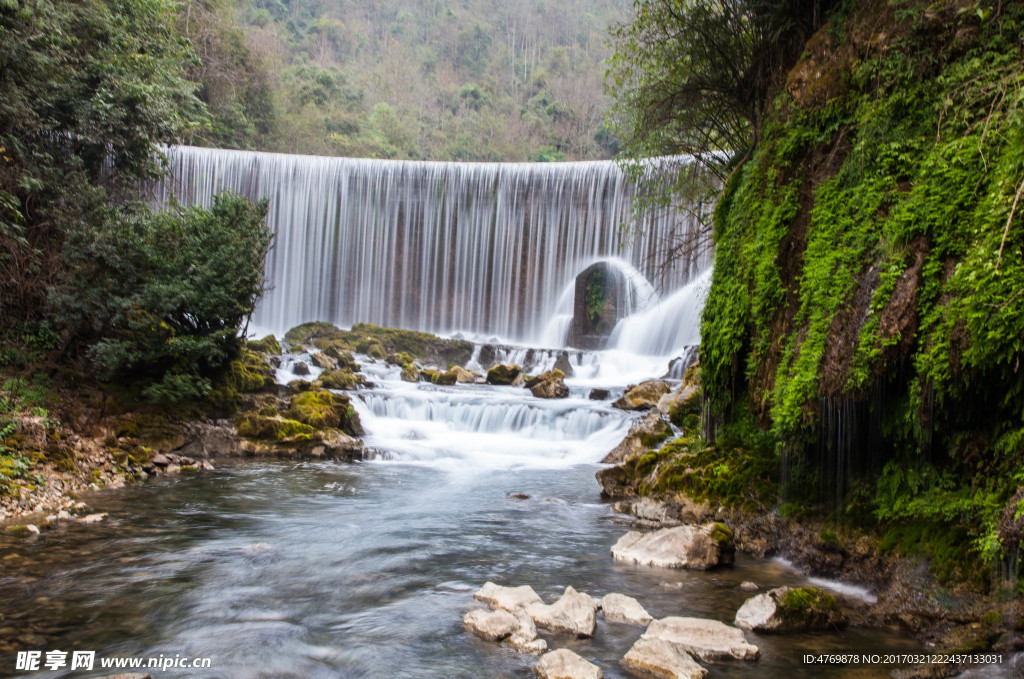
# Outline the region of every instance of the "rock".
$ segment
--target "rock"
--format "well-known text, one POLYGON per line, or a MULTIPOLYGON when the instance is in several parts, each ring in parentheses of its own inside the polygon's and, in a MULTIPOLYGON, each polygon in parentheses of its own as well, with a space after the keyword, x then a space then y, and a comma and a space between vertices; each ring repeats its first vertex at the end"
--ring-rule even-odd
POLYGON ((591 400, 606 400, 609 396, 609 390, 601 388, 594 388, 589 392, 588 397, 591 400))
POLYGON ((329 369, 322 373, 317 380, 317 384, 323 388, 338 390, 348 390, 355 389, 357 386, 365 383, 363 376, 355 373, 347 369, 329 369))
POLYGON ((596 619, 597 603, 593 598, 584 593, 579 593, 570 586, 565 589, 564 594, 553 604, 534 603, 526 606, 526 611, 538 626, 557 632, 573 634, 578 637, 592 637, 596 628, 596 619))
POLYGON ((671 568, 683 568, 695 570, 708 570, 721 565, 730 565, 733 561, 735 548, 731 531, 721 523, 710 523, 700 526, 687 525, 661 529, 646 533, 631 531, 618 540, 611 550, 613 559, 638 563, 644 565, 671 568))
POLYGON ((151 463, 154 465, 161 467, 167 467, 171 462, 169 458, 162 454, 157 454, 152 458, 151 463))
POLYGON ((578 655, 566 649, 560 649, 544 654, 540 659, 538 663, 534 668, 534 672, 539 679, 603 679, 603 672, 599 667, 587 661, 578 655))
POLYGON ((518 608, 537 603, 543 603, 543 601, 529 585, 525 585, 517 587, 508 587, 497 585, 488 581, 483 587, 474 594, 474 598, 484 602, 493 608, 505 610, 511 612, 518 608))
POLYGON ((547 650, 547 644, 545 640, 539 639, 536 626, 533 620, 523 607, 518 607, 512 612, 517 622, 517 628, 508 638, 506 642, 509 646, 523 652, 539 654, 547 650))
POLYGON ((40 534, 40 529, 36 525, 32 524, 26 524, 24 527, 27 533, 36 535, 40 534))
POLYGON ((298 376, 306 376, 310 374, 310 368, 305 362, 299 361, 294 363, 291 367, 291 372, 298 376))
POLYGON ((670 388, 667 383, 661 380, 649 380, 637 385, 632 385, 627 388, 623 396, 613 402, 612 406, 623 410, 638 411, 649 410, 656 407, 662 395, 669 393, 670 388))
POLYGON ((401 380, 408 382, 418 382, 420 379, 420 371, 418 367, 412 363, 402 368, 401 373, 401 380))
POLYGON ((679 650, 688 652, 698 659, 706 661, 731 660, 753 660, 759 657, 759 648, 747 642, 741 630, 718 621, 705 619, 684 617, 668 617, 653 621, 641 638, 662 640, 671 644, 679 650))
POLYGON ((515 377, 512 382, 510 386, 515 387, 524 387, 526 380, 525 376, 521 373, 515 377))
POLYGON ((609 593, 602 599, 602 612, 606 621, 645 625, 651 622, 653 618, 636 599, 619 593, 609 593))
POLYGON ((757 591, 761 588, 757 584, 751 581, 745 581, 740 584, 740 589, 746 591, 757 591))
POLYGON ((519 628, 519 623, 514 615, 504 610, 496 610, 490 611, 482 609, 477 609, 469 612, 464 616, 463 625, 466 630, 489 641, 499 641, 509 636, 519 628))
POLYGON ((531 498, 529 494, 521 492, 514 492, 507 494, 507 497, 514 500, 527 500, 531 498))
POLYGON ((738 627, 758 632, 769 632, 780 633, 827 630, 845 626, 846 619, 834 597, 825 591, 812 587, 795 588, 781 587, 748 599, 737 612, 734 623, 738 627))
POLYGON ((334 370, 338 365, 338 360, 322 352, 313 352, 310 357, 313 364, 318 367, 324 370, 334 370))
POLYGON ((525 385, 536 398, 557 399, 569 397, 569 390, 564 381, 564 375, 561 370, 555 369, 544 373, 527 381, 525 385))
POLYGON ((573 377, 573 369, 568 357, 568 352, 561 352, 556 360, 552 368, 559 370, 567 377, 573 377))
POLYGON ((688 653, 670 642, 660 639, 648 638, 644 634, 632 647, 623 658, 622 664, 628 668, 642 672, 658 678, 671 679, 700 679, 707 674, 707 670, 699 665, 688 653))
POLYGON ((672 430, 659 411, 653 411, 631 425, 630 430, 622 442, 606 455, 601 462, 618 464, 641 454, 647 450, 657 446, 672 434, 672 430))
POLYGON ((487 372, 487 383, 494 385, 511 385, 521 373, 521 366, 514 364, 499 364, 491 367, 487 372))
POLYGON ((480 374, 466 369, 460 366, 455 366, 449 371, 456 375, 456 381, 459 383, 475 383, 478 378, 482 377, 480 374))
POLYGON ((78 519, 78 522, 86 524, 96 523, 104 521, 108 517, 108 513, 104 512, 102 513, 96 513, 87 515, 82 517, 78 519))
POLYGON ((701 398, 701 391, 699 385, 683 383, 676 391, 662 396, 657 405, 657 409, 666 415, 670 416, 671 421, 678 426, 682 426, 682 420, 686 414, 699 414, 702 405, 701 398))

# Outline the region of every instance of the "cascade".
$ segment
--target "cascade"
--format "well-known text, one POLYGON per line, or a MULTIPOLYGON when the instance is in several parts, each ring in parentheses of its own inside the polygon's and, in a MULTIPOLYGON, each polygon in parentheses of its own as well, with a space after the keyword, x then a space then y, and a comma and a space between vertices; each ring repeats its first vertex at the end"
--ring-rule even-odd
POLYGON ((709 263, 710 251, 658 268, 667 249, 698 229, 688 212, 659 208, 632 224, 632 185, 614 162, 532 163, 457 163, 317 157, 177 146, 166 149, 170 174, 155 187, 154 200, 166 203, 172 195, 185 204, 209 205, 215 192, 227 189, 270 201, 268 222, 278 235, 267 262, 268 290, 252 318, 255 325, 278 333, 307 320, 326 320, 345 327, 359 321, 446 334, 457 332, 521 342, 562 341, 567 323, 545 333, 558 305, 560 294, 579 272, 597 260, 615 257, 637 269, 661 291, 670 293, 709 263), (624 241, 620 238, 624 224, 636 235, 624 241))

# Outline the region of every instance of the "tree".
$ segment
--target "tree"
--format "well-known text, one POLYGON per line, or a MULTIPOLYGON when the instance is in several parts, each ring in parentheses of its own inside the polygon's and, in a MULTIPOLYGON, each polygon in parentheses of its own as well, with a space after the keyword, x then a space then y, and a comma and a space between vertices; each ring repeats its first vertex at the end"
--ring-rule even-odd
POLYGON ((184 69, 196 59, 190 47, 174 33, 175 4, 168 0, 0 0, 0 215, 0 325, 7 326, 40 316, 47 289, 62 274, 62 245, 69 228, 86 224, 106 208, 108 200, 119 200, 134 191, 139 181, 156 176, 160 169, 155 144, 179 141, 206 123, 206 109, 195 96, 196 86, 184 78, 184 69))
POLYGON ((216 195, 211 209, 174 205, 160 213, 141 204, 112 211, 101 228, 85 227, 72 232, 65 251, 70 265, 62 283, 50 295, 54 321, 72 332, 86 348, 98 378, 134 383, 149 400, 170 401, 203 397, 208 393, 212 380, 228 365, 240 346, 239 331, 247 321, 264 289, 264 260, 273 239, 265 222, 267 201, 254 204, 238 194, 216 195))
POLYGON ((622 153, 631 160, 682 154, 694 156, 719 179, 724 179, 729 160, 742 155, 759 140, 764 113, 809 36, 821 25, 835 0, 634 0, 634 22, 613 28, 612 41, 615 51, 609 65, 607 87, 614 99, 613 120, 623 142, 622 153))

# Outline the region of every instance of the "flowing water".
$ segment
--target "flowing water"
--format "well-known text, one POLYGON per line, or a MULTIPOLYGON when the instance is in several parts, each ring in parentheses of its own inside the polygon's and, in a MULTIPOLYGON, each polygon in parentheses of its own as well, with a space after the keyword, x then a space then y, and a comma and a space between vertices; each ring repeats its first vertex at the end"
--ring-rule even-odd
POLYGON ((678 244, 695 240, 699 224, 693 215, 705 206, 653 211, 633 220, 631 184, 615 163, 608 161, 561 163, 454 163, 315 157, 188 147, 167 148, 170 175, 155 191, 156 200, 165 203, 172 194, 185 203, 209 205, 215 192, 226 189, 270 201, 268 223, 279 234, 266 266, 270 289, 258 307, 254 322, 278 334, 306 320, 324 320, 343 326, 362 322, 442 333, 461 332, 490 335, 537 346, 558 305, 560 294, 587 265, 614 256, 636 267, 663 292, 671 292, 710 263, 711 251, 704 246, 665 265, 665 253, 678 244))
MULTIPOLYGON (((593 376, 569 381, 573 394, 560 402, 534 399, 526 390, 482 385, 435 386, 400 382, 396 370, 377 363, 364 368, 377 387, 360 393, 356 402, 375 460, 359 463, 254 461, 220 462, 215 473, 166 479, 88 499, 96 509, 110 512, 108 523, 59 529, 30 540, 1 539, 0 624, 17 649, 97 650, 100 656, 210 657, 210 670, 171 669, 153 676, 245 678, 318 677, 530 677, 535 659, 472 636, 461 628, 462 615, 476 605, 471 594, 487 580, 509 585, 530 584, 550 602, 568 585, 597 596, 616 591, 637 597, 654 616, 695 615, 729 621, 748 594, 737 587, 745 579, 767 587, 806 581, 783 563, 740 558, 735 567, 704 574, 612 563, 608 549, 629 526, 599 499, 595 462, 620 440, 634 417, 584 397, 593 376)), ((917 648, 892 633, 853 629, 839 633, 749 637, 763 652, 759 662, 709 665, 712 677, 885 676, 875 667, 847 673, 802 665, 799 654, 831 650, 917 648)), ((618 662, 643 629, 600 621, 594 640, 579 640, 543 633, 552 648, 568 647, 602 666, 606 677, 628 677, 618 662)), ((0 657, 0 674, 11 674, 14 662, 0 657)), ((23 676, 87 676, 43 671, 23 676)))

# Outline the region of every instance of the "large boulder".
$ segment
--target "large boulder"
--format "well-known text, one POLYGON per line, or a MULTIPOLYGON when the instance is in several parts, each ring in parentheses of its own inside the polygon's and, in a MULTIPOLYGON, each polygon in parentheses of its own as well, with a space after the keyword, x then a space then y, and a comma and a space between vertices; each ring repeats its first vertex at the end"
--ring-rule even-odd
POLYGON ((544 654, 540 659, 538 663, 534 668, 534 672, 539 679, 603 679, 603 672, 599 667, 587 661, 578 655, 566 649, 560 649, 544 654))
POLYGON ((669 384, 661 380, 649 380, 637 385, 632 385, 627 388, 623 396, 613 402, 612 406, 620 409, 632 411, 643 411, 656 408, 662 396, 670 392, 669 384))
POLYGON ((672 434, 672 430, 659 411, 653 411, 632 424, 628 433, 621 443, 604 457, 602 462, 618 464, 657 446, 672 434))
POLYGON ((526 381, 525 385, 535 397, 541 398, 554 399, 565 398, 569 396, 569 390, 564 381, 564 373, 560 370, 554 369, 541 374, 526 381))
POLYGON ((689 653, 698 659, 706 661, 737 660, 756 660, 759 655, 759 648, 747 642, 742 631, 715 620, 684 617, 668 617, 652 622, 641 638, 668 642, 679 650, 689 653))
POLYGON ((474 594, 474 598, 488 604, 492 608, 513 612, 518 608, 538 603, 542 604, 544 600, 528 585, 509 587, 497 585, 491 582, 486 582, 484 586, 474 594))
POLYGON ((488 369, 486 378, 488 384, 497 385, 512 385, 521 374, 521 366, 514 364, 497 364, 488 369))
POLYGON ((636 599, 619 593, 610 593, 602 598, 602 613, 606 621, 646 625, 654 619, 636 599))
POLYGON ((598 606, 597 602, 587 594, 578 592, 570 586, 565 589, 564 594, 553 604, 534 603, 527 606, 526 611, 538 626, 548 629, 552 631, 572 634, 578 637, 592 637, 596 628, 596 613, 598 606))
POLYGON ((611 550, 613 559, 633 562, 643 565, 671 568, 683 568, 695 570, 706 570, 733 563, 735 551, 732 532, 723 524, 715 522, 699 526, 689 525, 666 528, 646 533, 631 531, 618 540, 611 550))
POLYGON ((622 660, 622 664, 628 668, 661 679, 701 679, 707 674, 707 670, 698 664, 686 651, 667 641, 661 639, 649 638, 645 635, 638 639, 622 660))
POLYGON ((758 632, 773 632, 777 633, 815 631, 835 629, 846 625, 846 619, 835 598, 829 593, 814 587, 793 588, 781 587, 748 599, 737 612, 734 623, 738 627, 758 632))
POLYGON ((464 616, 463 625, 466 630, 489 641, 499 641, 513 634, 519 627, 519 622, 513 614, 503 610, 496 610, 492 611, 481 609, 476 609, 469 612, 464 616))
POLYGON ((483 377, 478 373, 466 369, 460 366, 453 366, 450 371, 455 374, 458 383, 475 383, 477 379, 483 377))

